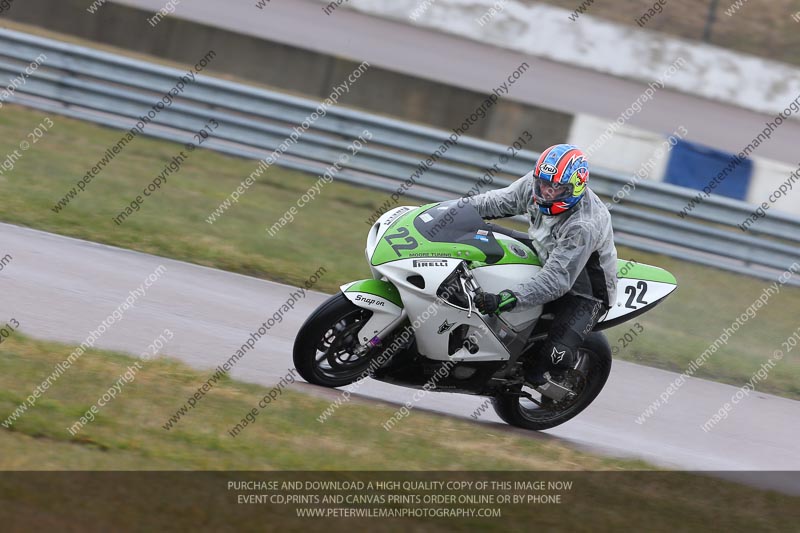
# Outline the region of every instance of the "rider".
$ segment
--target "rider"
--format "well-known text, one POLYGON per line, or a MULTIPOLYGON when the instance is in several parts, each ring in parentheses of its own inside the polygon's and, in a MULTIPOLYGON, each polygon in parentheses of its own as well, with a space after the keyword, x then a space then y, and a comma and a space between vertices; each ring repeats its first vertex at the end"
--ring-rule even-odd
MULTIPOLYGON (((498 313, 515 309, 526 309, 552 302, 548 309, 554 312, 553 324, 538 357, 525 363, 526 380, 535 386, 546 384, 550 372, 567 369, 575 365, 577 349, 616 299, 617 259, 609 210, 588 186, 589 168, 585 154, 574 145, 560 144, 546 149, 540 156, 533 170, 507 187, 475 196, 468 200, 484 218, 491 219, 528 214, 531 222, 525 243, 534 248, 544 266, 531 280, 496 294, 478 293, 475 298, 476 305, 482 314, 498 313)), ((492 224, 492 231, 512 235, 516 233, 492 224)))

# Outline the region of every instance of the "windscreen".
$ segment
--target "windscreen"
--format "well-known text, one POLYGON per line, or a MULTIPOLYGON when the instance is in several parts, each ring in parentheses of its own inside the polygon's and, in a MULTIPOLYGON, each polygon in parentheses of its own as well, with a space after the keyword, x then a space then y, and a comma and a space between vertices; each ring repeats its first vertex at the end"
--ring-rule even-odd
POLYGON ((432 242, 455 243, 473 246, 481 250, 487 257, 486 263, 494 263, 503 258, 504 251, 474 207, 468 204, 459 205, 456 200, 442 203, 418 215, 414 222, 414 226, 421 235, 432 242))

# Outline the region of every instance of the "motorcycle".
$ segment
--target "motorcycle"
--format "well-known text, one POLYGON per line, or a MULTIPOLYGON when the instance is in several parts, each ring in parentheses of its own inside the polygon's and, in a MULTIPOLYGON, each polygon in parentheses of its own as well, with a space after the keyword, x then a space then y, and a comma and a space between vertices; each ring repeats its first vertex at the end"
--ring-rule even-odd
POLYGON ((366 377, 415 389, 461 393, 489 397, 498 416, 510 425, 540 431, 565 423, 589 406, 603 388, 611 370, 612 352, 603 330, 633 319, 654 308, 677 288, 676 278, 664 269, 630 261, 618 260, 618 298, 579 348, 574 367, 550 376, 546 384, 536 387, 526 383, 522 363, 538 356, 538 346, 546 338, 554 316, 547 306, 482 316, 472 302, 477 291, 495 293, 531 279, 543 267, 536 253, 521 241, 527 234, 486 225, 473 206, 454 201, 420 206, 403 206, 388 211, 373 224, 367 236, 366 256, 373 278, 347 283, 309 316, 296 336, 293 353, 295 368, 307 382, 328 387, 343 387, 366 377))

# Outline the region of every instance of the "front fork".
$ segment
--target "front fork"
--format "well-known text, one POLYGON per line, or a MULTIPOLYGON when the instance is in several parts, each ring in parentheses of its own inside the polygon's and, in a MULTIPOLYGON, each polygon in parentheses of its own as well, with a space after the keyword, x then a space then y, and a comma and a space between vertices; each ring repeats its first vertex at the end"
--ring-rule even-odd
POLYGON ((377 333, 368 341, 359 345, 354 351, 355 355, 362 356, 370 350, 381 345, 385 339, 389 337, 408 316, 407 310, 402 308, 401 313, 382 330, 377 333))

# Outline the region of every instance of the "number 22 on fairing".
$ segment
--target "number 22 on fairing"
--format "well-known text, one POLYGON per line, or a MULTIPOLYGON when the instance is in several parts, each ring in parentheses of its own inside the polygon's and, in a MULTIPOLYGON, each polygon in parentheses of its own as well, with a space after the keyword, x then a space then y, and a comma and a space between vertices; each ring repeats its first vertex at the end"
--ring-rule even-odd
POLYGON ((412 250, 418 247, 418 243, 417 240, 409 236, 410 230, 406 227, 400 227, 395 233, 384 236, 384 238, 390 245, 399 258, 401 255, 400 250, 412 250), (399 239, 404 239, 404 243, 397 244, 392 242, 399 239))

